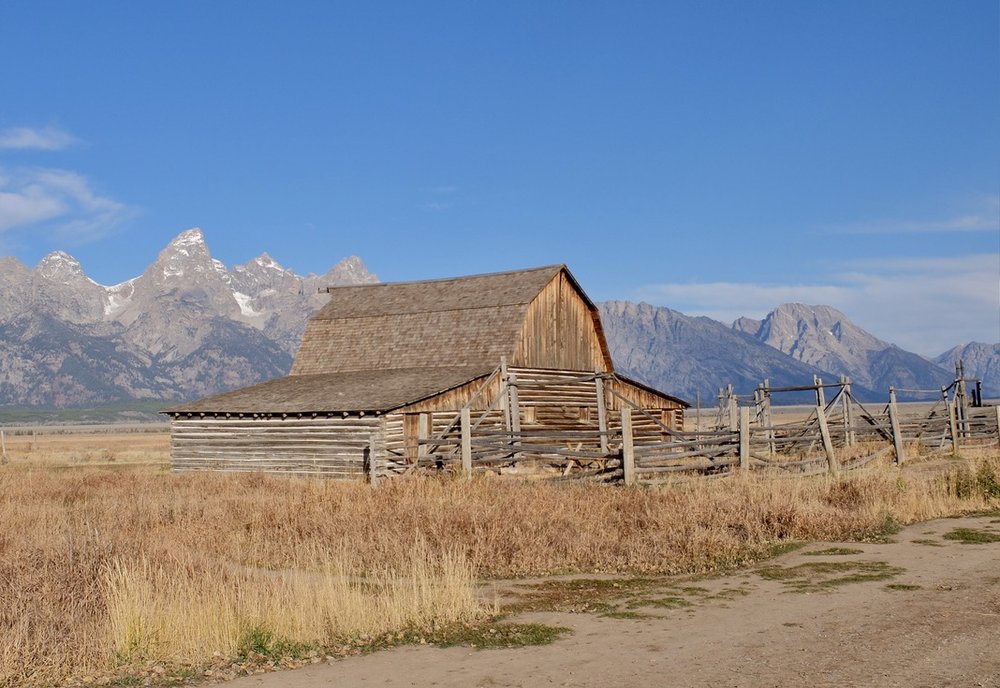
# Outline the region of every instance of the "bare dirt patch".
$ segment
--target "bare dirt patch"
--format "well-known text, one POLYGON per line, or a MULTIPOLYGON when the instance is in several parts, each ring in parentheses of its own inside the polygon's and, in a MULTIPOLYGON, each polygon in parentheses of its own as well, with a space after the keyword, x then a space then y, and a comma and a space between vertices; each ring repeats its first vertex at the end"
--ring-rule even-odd
POLYGON ((571 632, 549 644, 511 649, 407 646, 290 671, 246 677, 226 684, 227 688, 351 686, 437 686, 518 687, 543 686, 645 687, 660 686, 1000 686, 1000 657, 995 640, 1000 634, 1000 544, 989 540, 968 544, 945 537, 957 529, 996 533, 995 517, 969 517, 921 523, 901 530, 889 543, 830 543, 825 555, 810 547, 778 557, 763 567, 724 576, 701 578, 656 578, 573 577, 499 582, 493 591, 513 613, 507 621, 569 628, 571 632))

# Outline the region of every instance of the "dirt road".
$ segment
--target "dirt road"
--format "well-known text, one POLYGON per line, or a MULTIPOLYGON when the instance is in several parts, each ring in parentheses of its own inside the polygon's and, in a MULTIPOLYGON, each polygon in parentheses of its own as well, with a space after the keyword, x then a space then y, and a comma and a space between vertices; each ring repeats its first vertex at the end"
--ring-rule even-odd
MULTIPOLYGON (((737 575, 694 581, 664 581, 623 592, 614 602, 585 613, 535 612, 521 614, 516 620, 569 627, 573 632, 547 646, 484 650, 409 646, 290 671, 247 677, 226 684, 226 688, 413 687, 512 687, 563 686, 605 688, 683 687, 856 686, 1000 686, 1000 542, 964 543, 944 537, 962 527, 987 540, 1000 534, 1000 518, 976 517, 922 523, 903 530, 887 544, 818 543, 768 562, 766 566, 737 575)), ((521 581, 513 589, 525 591, 529 588, 521 581)))

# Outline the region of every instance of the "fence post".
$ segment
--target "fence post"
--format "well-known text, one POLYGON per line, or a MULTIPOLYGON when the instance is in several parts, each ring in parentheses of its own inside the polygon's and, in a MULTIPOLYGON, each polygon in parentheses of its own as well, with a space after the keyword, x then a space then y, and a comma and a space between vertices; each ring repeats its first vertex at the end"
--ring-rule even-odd
POLYGON ((964 369, 964 361, 961 358, 956 364, 956 382, 954 399, 956 406, 957 425, 960 439, 968 438, 969 432, 969 425, 968 400, 964 369))
POLYGON ((996 415, 997 430, 998 440, 1000 440, 1000 405, 995 407, 996 415))
POLYGON ((817 414, 821 435, 823 445, 828 465, 829 472, 835 475, 838 471, 838 467, 826 417, 823 403, 817 404, 817 414))
POLYGON ((776 448, 774 440, 775 436, 771 418, 771 400, 769 388, 769 379, 764 379, 762 392, 763 398, 763 415, 762 424, 766 429, 766 434, 768 441, 768 455, 773 458, 776 452, 776 448))
POLYGON ((377 486, 381 482, 380 465, 380 458, 384 456, 384 433, 380 431, 373 434, 368 443, 363 450, 363 467, 369 484, 373 487, 377 486))
POLYGON ((727 386, 728 402, 728 407, 730 431, 736 431, 738 428, 738 419, 737 400, 733 390, 733 385, 731 384, 727 386))
POLYGON ((511 407, 509 393, 509 378, 506 358, 502 356, 500 367, 500 385, 501 405, 504 416, 504 426, 506 430, 510 431, 512 427, 511 407))
POLYGON ((740 469, 748 471, 750 467, 750 411, 749 407, 740 407, 739 437, 739 451, 740 469))
POLYGON ((853 427, 853 417, 851 401, 851 382, 849 377, 844 376, 841 378, 842 386, 841 394, 843 406, 845 433, 845 442, 848 447, 853 447, 856 443, 856 434, 853 427))
POLYGON ((512 455, 513 460, 518 461, 521 457, 521 452, 519 451, 521 446, 521 434, 520 411, 518 391, 518 381, 514 374, 509 375, 508 389, 511 418, 511 430, 515 439, 513 442, 514 451, 512 455))
POLYGON ((421 413, 418 416, 417 462, 418 464, 427 457, 430 447, 428 441, 430 439, 433 424, 432 419, 432 412, 421 413))
POLYGON ((0 430, 0 464, 8 464, 8 457, 5 442, 4 430, 0 430))
POLYGON ((955 402, 948 402, 947 409, 948 407, 950 430, 952 442, 952 455, 957 454, 959 450, 959 439, 956 406, 955 402))
POLYGON ((894 387, 890 387, 889 391, 890 399, 888 407, 890 423, 893 437, 893 442, 896 455, 895 464, 900 465, 904 462, 904 448, 896 400, 896 395, 894 387))
POLYGON ((605 404, 604 382, 600 375, 600 371, 595 371, 595 386, 597 401, 598 424, 600 436, 600 450, 603 455, 607 455, 609 451, 607 415, 605 404))
POLYGON ((625 485, 633 485, 636 479, 635 472, 635 462, 633 436, 633 431, 631 417, 631 409, 626 406, 621 410, 622 434, 622 452, 623 478, 625 485))
POLYGON ((462 469, 463 473, 467 478, 471 478, 472 474, 471 433, 471 410, 467 407, 461 408, 461 451, 462 469))

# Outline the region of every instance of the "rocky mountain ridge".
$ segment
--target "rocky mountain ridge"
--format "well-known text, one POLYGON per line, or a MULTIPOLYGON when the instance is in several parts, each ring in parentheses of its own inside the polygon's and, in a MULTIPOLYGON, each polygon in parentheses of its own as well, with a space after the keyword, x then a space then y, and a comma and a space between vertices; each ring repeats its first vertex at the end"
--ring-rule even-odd
POLYGON ((0 259, 0 405, 65 406, 100 404, 123 399, 186 399, 258 382, 287 373, 307 319, 327 300, 320 287, 378 281, 356 257, 345 258, 323 275, 296 275, 265 254, 231 270, 210 255, 202 230, 194 228, 178 234, 140 276, 112 286, 101 285, 87 277, 78 261, 60 250, 47 256, 32 270, 13 258, 0 259))
POLYGON ((944 368, 931 361, 878 338, 854 324, 840 311, 830 306, 787 303, 777 307, 760 321, 742 318, 733 323, 733 329, 749 335, 761 342, 802 362, 833 373, 837 377, 848 376, 852 382, 874 390, 886 390, 891 386, 907 389, 938 389, 954 380, 954 367, 944 368))
MULTIPOLYGON (((890 385, 898 390, 928 390, 924 393, 900 391, 900 399, 934 398, 940 387, 950 385, 955 376, 954 362, 963 358, 966 378, 982 379, 985 398, 1000 398, 1000 345, 973 344, 957 347, 931 361, 878 338, 851 322, 843 313, 829 306, 810 306, 802 304, 781 304, 761 320, 741 317, 730 326, 705 317, 693 317, 664 307, 615 301, 600 304, 602 319, 617 368, 629 375, 688 399, 713 399, 720 388, 732 383, 737 394, 747 395, 766 378, 771 387, 794 386, 810 383, 814 375, 830 383, 845 375, 851 380, 853 393, 861 400, 886 400, 890 385)), ((783 401, 804 401, 808 395, 786 394, 783 401)))
MULTIPOLYGON (((834 378, 829 372, 795 359, 740 331, 710 318, 689 316, 668 308, 623 301, 609 301, 600 305, 602 322, 616 368, 627 375, 692 402, 699 400, 703 406, 712 406, 720 388, 732 383, 737 394, 749 394, 766 378, 772 387, 795 386, 810 383, 815 375, 829 379, 834 378)), ((871 396, 875 392, 859 387, 856 391, 863 396, 871 396)), ((805 395, 791 395, 786 401, 805 401, 805 395)))
MULTIPOLYGON (((324 274, 300 276, 265 254, 231 269, 212 257, 201 230, 193 227, 174 238, 141 275, 110 287, 89 279, 78 261, 60 250, 48 255, 32 269, 13 258, 0 258, 0 406, 61 407, 95 406, 130 399, 178 400, 195 398, 287 374, 308 318, 326 302, 323 286, 378 282, 357 257, 346 257, 324 274)), ((860 398, 884 400, 888 386, 911 389, 938 389, 952 380, 955 360, 964 359, 967 376, 984 379, 986 397, 1000 397, 1000 344, 972 344, 956 347, 931 362, 875 337, 829 306, 781 305, 762 319, 741 318, 731 325, 643 303, 611 301, 599 306, 615 365, 623 373, 685 399, 711 405, 719 388, 732 383, 739 394, 748 394, 765 378, 774 386, 802 385, 817 375, 829 381, 847 374, 860 398)))

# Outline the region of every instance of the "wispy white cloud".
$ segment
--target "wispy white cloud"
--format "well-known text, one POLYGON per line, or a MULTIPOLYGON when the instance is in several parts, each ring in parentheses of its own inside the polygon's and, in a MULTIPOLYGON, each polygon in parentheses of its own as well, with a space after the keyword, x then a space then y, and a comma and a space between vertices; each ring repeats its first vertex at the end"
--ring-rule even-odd
POLYGON ((57 169, 36 168, 34 169, 8 171, 0 169, 0 233, 33 228, 51 232, 61 240, 73 243, 85 243, 106 235, 137 213, 135 209, 95 191, 86 177, 75 172, 57 169))
POLYGON ((828 227, 824 231, 840 234, 887 234, 942 233, 1000 231, 1000 196, 991 196, 978 201, 974 207, 962 213, 940 218, 922 219, 885 219, 859 222, 828 227))
POLYGON ((49 126, 42 128, 16 127, 0 130, 0 149, 28 149, 52 151, 67 148, 78 141, 72 135, 65 131, 56 127, 49 126))
POLYGON ((839 270, 814 284, 785 285, 770 283, 717 282, 649 285, 632 294, 635 298, 676 309, 691 315, 702 315, 728 323, 741 316, 760 318, 779 304, 789 302, 830 305, 842 311, 859 326, 906 349, 927 355, 936 355, 956 344, 974 340, 992 342, 1000 341, 1000 252, 956 257, 882 260, 860 260, 841 265, 839 270))

